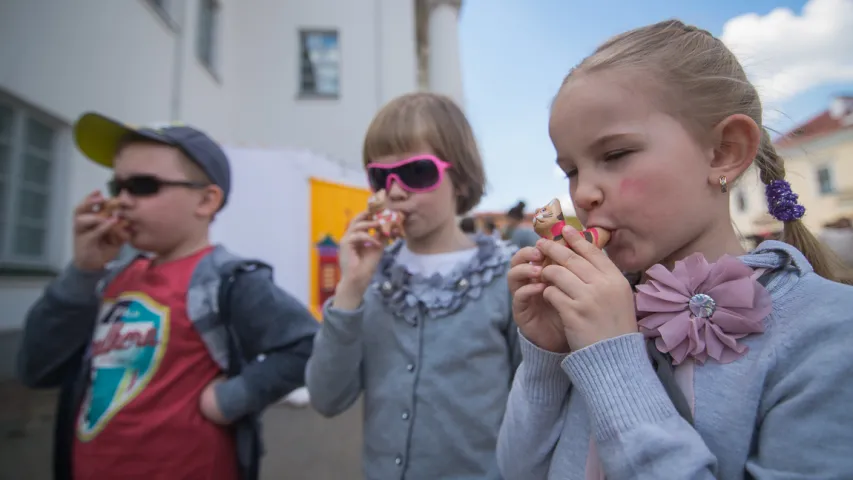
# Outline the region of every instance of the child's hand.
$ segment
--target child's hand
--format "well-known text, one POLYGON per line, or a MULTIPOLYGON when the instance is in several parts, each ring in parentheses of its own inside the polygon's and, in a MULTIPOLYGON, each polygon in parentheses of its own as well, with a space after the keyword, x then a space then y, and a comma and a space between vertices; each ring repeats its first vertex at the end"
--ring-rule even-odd
POLYGON ((538 347, 548 351, 560 353, 566 353, 570 350, 563 331, 562 322, 558 313, 554 307, 543 299, 542 292, 546 289, 546 285, 541 282, 540 275, 542 271, 541 263, 544 259, 543 253, 532 247, 526 247, 519 250, 513 257, 511 261, 511 268, 507 275, 509 287, 513 299, 512 306, 514 319, 524 337, 538 347))
POLYGON ((199 397, 199 406, 202 414, 205 418, 213 423, 220 425, 228 425, 229 423, 224 417, 218 405, 215 394, 215 386, 227 379, 221 376, 215 379, 206 386, 199 397))
POLYGON ((543 298, 559 312, 566 338, 572 350, 576 351, 603 340, 638 331, 633 293, 627 279, 604 253, 587 241, 573 227, 565 226, 562 234, 569 247, 544 239, 537 243, 537 248, 546 256, 554 260, 554 265, 543 268, 542 277, 551 285, 544 289, 543 298))
POLYGON ((353 219, 341 241, 339 255, 339 259, 341 270, 341 279, 337 287, 334 303, 336 307, 351 310, 358 307, 380 260, 383 250, 383 246, 374 236, 370 235, 369 230, 378 227, 378 222, 371 220, 369 212, 362 212, 353 219))
POLYGON ((121 229, 117 231, 113 228, 120 220, 115 217, 104 218, 95 211, 96 206, 102 204, 105 200, 99 191, 91 192, 75 209, 73 221, 73 248, 74 254, 73 263, 79 270, 94 271, 102 269, 106 264, 117 256, 122 246, 128 239, 127 233, 121 229))

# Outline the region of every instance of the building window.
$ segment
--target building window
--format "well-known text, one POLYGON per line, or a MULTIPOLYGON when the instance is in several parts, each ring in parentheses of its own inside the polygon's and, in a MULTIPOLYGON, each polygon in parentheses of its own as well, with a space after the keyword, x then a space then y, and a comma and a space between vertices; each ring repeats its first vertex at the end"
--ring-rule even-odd
POLYGON ((55 148, 57 132, 55 127, 45 122, 26 109, 0 102, 0 265, 19 267, 46 267, 49 262, 49 246, 48 241, 52 208, 52 189, 55 172, 55 148))
POLYGON ((301 61, 300 94, 305 96, 338 97, 340 93, 340 54, 339 37, 337 31, 300 31, 301 61))
POLYGON ((197 55, 202 64, 206 67, 213 73, 216 73, 217 40, 219 23, 219 18, 221 6, 218 0, 200 0, 200 11, 198 27, 197 46, 197 55))
POLYGON ((832 169, 828 166, 818 168, 817 173, 819 193, 823 195, 831 194, 835 193, 835 189, 832 169))
POLYGON ((735 197, 736 207, 738 212, 746 212, 748 207, 747 197, 746 192, 742 189, 739 188, 735 190, 735 197))

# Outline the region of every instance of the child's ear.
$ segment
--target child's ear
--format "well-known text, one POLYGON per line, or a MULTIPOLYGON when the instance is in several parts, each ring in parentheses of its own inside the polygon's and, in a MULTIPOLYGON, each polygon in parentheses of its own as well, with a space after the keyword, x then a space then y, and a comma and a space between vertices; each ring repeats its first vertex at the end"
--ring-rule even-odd
POLYGON ((198 214, 205 217, 212 218, 214 214, 218 211, 222 204, 224 197, 223 193, 220 187, 216 185, 207 185, 202 192, 202 198, 197 210, 198 214))
POLYGON ((753 162, 759 150, 761 138, 761 129, 751 117, 741 114, 735 114, 726 118, 716 126, 713 133, 714 149, 709 182, 714 185, 719 185, 720 177, 725 176, 730 183, 737 179, 753 162))

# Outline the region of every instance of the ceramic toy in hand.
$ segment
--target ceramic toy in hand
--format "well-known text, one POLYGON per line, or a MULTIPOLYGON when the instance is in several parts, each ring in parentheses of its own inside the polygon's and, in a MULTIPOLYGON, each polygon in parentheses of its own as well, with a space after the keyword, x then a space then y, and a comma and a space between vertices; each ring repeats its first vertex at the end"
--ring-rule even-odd
POLYGON ((404 238, 405 234, 403 226, 405 215, 401 212, 387 208, 386 190, 378 190, 368 201, 368 210, 374 219, 379 225, 375 232, 376 238, 385 244, 390 243, 399 238, 404 238))
MULTIPOLYGON (((556 198, 540 209, 534 211, 533 226, 534 230, 540 237, 559 242, 565 243, 562 236, 562 229, 566 224, 559 200, 556 198)), ((609 241, 611 235, 609 231, 598 227, 594 227, 578 232, 588 241, 600 249, 603 249, 609 241)), ((542 266, 546 266, 553 262, 547 257, 542 266)))

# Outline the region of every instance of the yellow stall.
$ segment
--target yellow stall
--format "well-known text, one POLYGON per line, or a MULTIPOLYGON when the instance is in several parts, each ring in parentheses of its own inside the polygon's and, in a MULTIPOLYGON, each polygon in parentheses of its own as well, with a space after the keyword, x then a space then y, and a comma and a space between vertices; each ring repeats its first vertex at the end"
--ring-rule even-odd
POLYGON ((332 182, 317 178, 310 178, 311 239, 310 246, 310 310, 321 321, 321 310, 323 302, 334 293, 335 286, 340 277, 338 262, 338 245, 349 223, 354 216, 366 209, 367 201, 371 194, 371 190, 332 182))

